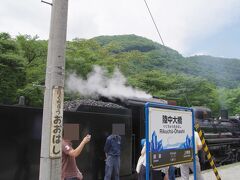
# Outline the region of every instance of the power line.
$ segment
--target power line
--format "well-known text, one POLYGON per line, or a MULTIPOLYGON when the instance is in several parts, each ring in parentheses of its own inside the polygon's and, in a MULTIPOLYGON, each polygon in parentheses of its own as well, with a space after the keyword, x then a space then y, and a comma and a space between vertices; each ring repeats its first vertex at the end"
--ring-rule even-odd
MULTIPOLYGON (((165 48, 166 53, 167 57, 171 58, 170 57, 170 56, 167 50, 167 47, 166 47, 161 35, 157 25, 154 19, 150 9, 146 1, 147 0, 144 0, 146 6, 151 18, 154 25, 157 31, 159 37, 162 43, 162 44, 165 48)), ((185 93, 184 96, 184 97, 188 106, 190 107, 190 103, 187 96, 186 95, 185 93)))
POLYGON ((157 24, 156 24, 150 9, 146 1, 147 0, 144 0, 146 6, 150 15, 156 29, 158 34, 163 46, 165 46, 164 42, 162 38, 159 30, 157 26, 157 24))
POLYGON ((41 2, 49 5, 53 6, 53 4, 43 0, 41 0, 41 2))

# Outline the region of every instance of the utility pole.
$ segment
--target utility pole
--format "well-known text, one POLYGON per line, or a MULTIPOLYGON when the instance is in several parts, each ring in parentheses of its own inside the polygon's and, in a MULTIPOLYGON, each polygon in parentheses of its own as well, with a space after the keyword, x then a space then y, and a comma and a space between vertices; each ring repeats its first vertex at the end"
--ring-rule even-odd
POLYGON ((66 41, 67 23, 68 4, 68 0, 53 0, 51 4, 52 5, 51 20, 48 47, 47 63, 45 85, 44 103, 43 112, 42 135, 41 143, 41 147, 40 168, 39 180, 61 180, 61 161, 62 151, 61 144, 62 140, 63 120, 63 109, 64 87, 65 58, 66 41))

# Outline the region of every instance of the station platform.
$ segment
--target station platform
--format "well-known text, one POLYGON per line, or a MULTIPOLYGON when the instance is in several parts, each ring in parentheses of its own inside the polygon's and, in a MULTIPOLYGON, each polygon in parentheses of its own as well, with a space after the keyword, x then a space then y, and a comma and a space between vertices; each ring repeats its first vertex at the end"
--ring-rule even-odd
MULTIPOLYGON (((220 176, 222 180, 235 180, 240 179, 240 163, 234 163, 232 164, 231 164, 223 166, 217 168, 220 176)), ((216 180, 216 178, 212 169, 207 170, 203 171, 202 172, 204 179, 205 180, 216 180)), ((190 180, 194 180, 193 175, 190 175, 190 180)), ((179 178, 175 178, 178 180, 181 180, 180 176, 179 178)))

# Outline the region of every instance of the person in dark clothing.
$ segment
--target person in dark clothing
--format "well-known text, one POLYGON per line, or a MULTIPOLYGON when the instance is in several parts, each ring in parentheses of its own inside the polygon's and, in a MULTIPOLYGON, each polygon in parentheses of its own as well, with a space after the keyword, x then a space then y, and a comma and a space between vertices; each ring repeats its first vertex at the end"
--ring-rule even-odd
POLYGON ((121 142, 121 138, 119 135, 111 134, 111 135, 107 137, 106 142, 104 147, 104 151, 106 155, 105 170, 105 175, 104 180, 111 180, 112 175, 114 180, 119 180, 120 161, 120 152, 121 142))

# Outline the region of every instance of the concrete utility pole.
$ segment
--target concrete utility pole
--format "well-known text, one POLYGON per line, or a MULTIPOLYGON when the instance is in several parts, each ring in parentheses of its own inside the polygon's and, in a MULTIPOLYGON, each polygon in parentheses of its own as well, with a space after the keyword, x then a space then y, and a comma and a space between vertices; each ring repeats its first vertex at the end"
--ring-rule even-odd
POLYGON ((63 109, 64 87, 65 58, 66 40, 67 19, 68 5, 68 0, 52 0, 52 6, 50 32, 48 46, 47 66, 46 73, 45 86, 44 103, 43 116, 42 133, 41 150, 40 165, 40 169, 39 180, 61 180, 61 163, 62 149, 61 147, 63 123, 63 109))

